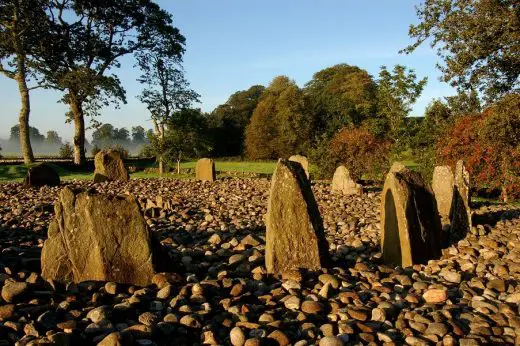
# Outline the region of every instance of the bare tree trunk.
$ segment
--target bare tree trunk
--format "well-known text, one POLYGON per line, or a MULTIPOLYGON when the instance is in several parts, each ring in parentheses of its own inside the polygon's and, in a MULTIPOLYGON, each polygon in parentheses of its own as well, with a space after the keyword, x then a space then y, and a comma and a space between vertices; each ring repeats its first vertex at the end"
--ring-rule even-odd
MULTIPOLYGON (((164 170, 164 163, 163 154, 162 151, 159 159, 159 172, 161 177, 163 176, 164 170)), ((162 150, 165 148, 163 148, 164 144, 164 124, 161 124, 159 137, 160 139, 160 145, 162 150)))
POLYGON ((76 98, 72 95, 70 95, 70 106, 71 108, 74 126, 74 136, 73 140, 74 152, 74 165, 83 165, 86 163, 85 148, 85 126, 84 115, 81 102, 78 102, 76 98))
POLYGON ((19 115, 19 131, 20 149, 22 153, 25 164, 29 164, 34 162, 34 157, 32 147, 30 141, 29 123, 30 107, 30 100, 29 91, 26 80, 26 72, 25 59, 21 56, 18 60, 16 79, 18 86, 21 99, 21 107, 19 115))

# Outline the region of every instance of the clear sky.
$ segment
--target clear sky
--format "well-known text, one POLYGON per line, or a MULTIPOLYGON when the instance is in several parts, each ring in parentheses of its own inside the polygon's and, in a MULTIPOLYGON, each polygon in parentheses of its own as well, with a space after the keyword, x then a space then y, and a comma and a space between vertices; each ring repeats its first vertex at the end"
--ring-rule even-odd
MULTIPOLYGON (((183 65, 192 88, 202 95, 200 107, 204 111, 210 111, 225 101, 233 93, 256 84, 266 85, 277 75, 287 75, 302 86, 311 79, 313 74, 323 68, 340 63, 356 65, 376 76, 381 65, 392 67, 396 64, 402 64, 414 69, 419 77, 428 77, 428 84, 414 108, 412 115, 422 115, 425 107, 432 99, 454 94, 453 89, 438 80, 440 74, 435 65, 438 59, 434 51, 426 44, 409 56, 397 52, 411 42, 408 36, 408 26, 416 21, 414 5, 419 4, 420 0, 283 0, 246 1, 242 0, 158 0, 159 4, 174 15, 174 23, 185 37, 187 42, 183 65)), ((128 102, 118 109, 106 108, 97 120, 119 127, 128 127, 139 125, 152 128, 146 109, 136 98, 142 87, 135 81, 140 72, 134 68, 132 58, 126 58, 122 61, 122 67, 116 71, 126 89, 128 102)), ((66 106, 57 102, 61 96, 58 92, 37 90, 32 93, 31 126, 35 126, 43 133, 49 130, 56 130, 65 140, 72 138, 73 126, 65 123, 66 106)), ((18 123, 19 97, 15 82, 0 75, 0 138, 8 138, 10 127, 18 123)))

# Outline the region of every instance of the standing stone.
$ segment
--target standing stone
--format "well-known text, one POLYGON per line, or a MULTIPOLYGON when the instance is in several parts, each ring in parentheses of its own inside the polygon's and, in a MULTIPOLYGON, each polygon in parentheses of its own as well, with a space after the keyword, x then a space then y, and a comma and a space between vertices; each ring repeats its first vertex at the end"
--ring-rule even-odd
POLYGON ((97 153, 94 160, 95 166, 94 178, 94 182, 115 181, 129 181, 129 174, 118 151, 110 149, 105 149, 97 153))
POLYGON ((419 173, 405 169, 398 172, 391 172, 387 175, 382 193, 381 210, 381 246, 384 262, 389 264, 398 265, 405 267, 420 263, 425 263, 429 260, 440 257, 441 239, 441 225, 433 193, 424 181, 419 173))
POLYGON ((451 215, 451 227, 450 234, 453 240, 459 240, 465 237, 471 228, 472 223, 471 219, 470 198, 470 179, 469 174, 462 160, 459 160, 456 165, 455 173, 454 196, 454 200, 451 215))
POLYGON ((289 158, 289 161, 297 162, 300 163, 304 171, 307 178, 308 180, 309 178, 309 163, 307 157, 300 155, 294 155, 289 158))
POLYGON ((49 226, 48 237, 43 246, 41 258, 43 278, 64 281, 82 282, 90 280, 119 282, 144 286, 149 285, 155 272, 154 263, 162 263, 166 259, 161 257, 160 244, 152 238, 137 201, 133 196, 112 196, 71 189, 66 187, 61 192, 55 206, 55 218, 49 226))
POLYGON ((454 176, 452 171, 449 166, 436 166, 433 172, 432 187, 437 203, 438 210, 440 215, 442 224, 445 225, 450 224, 450 215, 454 198, 454 176))
POLYGON ((405 165, 400 162, 396 161, 395 163, 394 161, 389 171, 389 173, 394 173, 404 171, 409 171, 409 170, 405 165))
POLYGON ((266 245, 265 256, 266 268, 269 273, 280 274, 303 268, 315 270, 320 269, 328 263, 328 244, 324 235, 323 222, 319 212, 318 207, 307 178, 301 164, 280 158, 272 177, 266 217, 266 245))
POLYGON ((39 163, 29 168, 26 174, 24 181, 24 185, 28 187, 40 187, 45 185, 50 186, 56 186, 60 185, 60 177, 54 169, 48 165, 44 163, 39 163))
POLYGON ((206 181, 212 182, 216 180, 216 176, 215 165, 214 160, 207 158, 202 158, 197 161, 196 168, 196 178, 197 180, 206 181))
POLYGON ((363 191, 362 185, 358 184, 350 177, 350 173, 346 167, 342 165, 337 168, 333 176, 331 188, 333 192, 338 192, 344 195, 362 195, 363 191))

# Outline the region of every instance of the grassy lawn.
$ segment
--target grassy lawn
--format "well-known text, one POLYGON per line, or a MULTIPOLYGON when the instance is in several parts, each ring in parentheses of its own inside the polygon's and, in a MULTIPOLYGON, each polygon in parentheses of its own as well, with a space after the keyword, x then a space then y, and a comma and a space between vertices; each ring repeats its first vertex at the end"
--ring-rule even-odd
MULTIPOLYGON (((216 161, 216 168, 217 172, 223 171, 248 172, 252 172, 262 174, 272 174, 276 165, 275 161, 258 162, 240 161, 216 161)), ((22 182, 29 166, 24 165, 0 165, 0 183, 13 182, 22 182)), ((82 171, 73 171, 56 164, 49 164, 57 171, 62 180, 71 180, 75 179, 82 180, 89 180, 93 178, 93 172, 88 170, 82 171)), ((146 173, 141 171, 129 174, 133 178, 158 178, 160 174, 154 173, 146 173)), ((194 169, 196 165, 196 161, 181 162, 181 169, 194 169)), ((164 177, 172 177, 182 179, 194 177, 189 174, 183 174, 179 175, 173 174, 165 174, 164 177)))

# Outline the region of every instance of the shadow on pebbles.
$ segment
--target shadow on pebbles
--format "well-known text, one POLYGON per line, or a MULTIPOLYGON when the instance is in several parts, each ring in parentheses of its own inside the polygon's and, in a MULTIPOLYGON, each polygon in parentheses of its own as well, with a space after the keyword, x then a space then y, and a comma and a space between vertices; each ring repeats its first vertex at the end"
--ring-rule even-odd
POLYGON ((133 193, 144 203, 158 195, 169 201, 169 209, 147 212, 147 222, 172 259, 171 274, 156 274, 150 287, 137 287, 110 282, 85 282, 78 285, 44 281, 41 277, 39 258, 59 188, 24 189, 21 184, 0 184, 0 345, 31 345, 44 344, 67 345, 198 345, 203 344, 264 345, 394 345, 495 345, 520 343, 520 288, 517 281, 520 275, 520 209, 505 205, 483 206, 473 210, 476 224, 464 239, 443 250, 441 259, 407 268, 394 268, 381 264, 379 244, 379 193, 371 192, 362 197, 345 197, 331 194, 327 184, 317 183, 313 188, 324 222, 332 259, 331 268, 279 278, 267 275, 264 265, 265 231, 263 216, 266 211, 269 183, 267 179, 228 179, 210 183, 159 179, 112 183, 71 182, 67 184, 114 193, 133 193))

